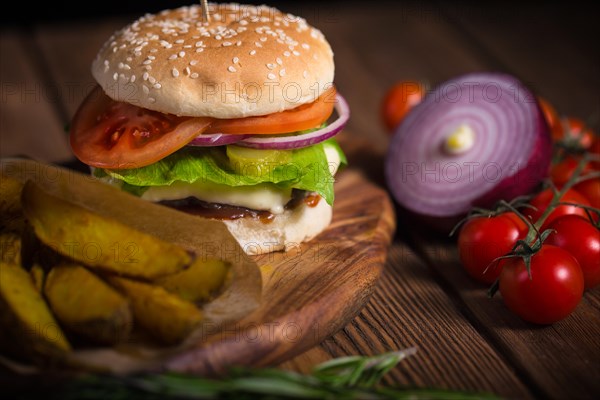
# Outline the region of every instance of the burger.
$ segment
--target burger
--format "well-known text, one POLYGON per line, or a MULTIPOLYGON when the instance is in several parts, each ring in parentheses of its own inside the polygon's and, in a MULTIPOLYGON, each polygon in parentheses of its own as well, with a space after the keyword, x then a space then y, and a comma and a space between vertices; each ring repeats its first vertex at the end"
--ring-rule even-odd
POLYGON ((323 34, 302 18, 265 6, 232 4, 209 4, 208 10, 196 5, 146 15, 117 32, 102 47, 92 65, 92 73, 98 85, 83 102, 75 116, 70 129, 70 143, 77 158, 91 167, 94 176, 144 199, 208 218, 222 219, 248 254, 258 254, 289 248, 314 237, 327 227, 332 217, 334 175, 346 159, 334 137, 349 119, 349 107, 333 86, 334 70, 333 53, 323 34))

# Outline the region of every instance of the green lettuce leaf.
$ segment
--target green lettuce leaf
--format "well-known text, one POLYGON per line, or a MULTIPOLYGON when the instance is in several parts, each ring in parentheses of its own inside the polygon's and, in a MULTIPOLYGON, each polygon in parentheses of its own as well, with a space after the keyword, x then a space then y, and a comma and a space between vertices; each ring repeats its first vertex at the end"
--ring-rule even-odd
POLYGON ((148 187, 169 185, 176 181, 191 183, 197 182, 218 184, 234 187, 256 185, 262 183, 271 183, 282 188, 291 188, 315 192, 321 195, 329 204, 333 204, 334 196, 333 184, 335 178, 330 174, 329 166, 324 150, 326 146, 335 149, 345 166, 346 157, 337 143, 333 138, 324 142, 300 149, 286 150, 286 163, 271 163, 254 168, 247 168, 241 171, 233 166, 226 154, 225 146, 215 147, 186 147, 151 165, 135 169, 109 170, 103 172, 113 178, 123 181, 122 189, 140 196, 148 187))

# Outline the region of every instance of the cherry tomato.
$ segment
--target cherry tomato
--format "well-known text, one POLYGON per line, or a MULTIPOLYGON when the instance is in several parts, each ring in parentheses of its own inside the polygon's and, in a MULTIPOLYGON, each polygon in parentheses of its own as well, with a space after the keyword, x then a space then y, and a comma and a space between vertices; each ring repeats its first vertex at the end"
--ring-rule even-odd
POLYGON ((553 140, 557 141, 561 139, 563 135, 563 127, 560 119, 558 114, 553 106, 545 99, 541 97, 538 97, 538 102, 548 124, 553 140))
POLYGON ((539 324, 550 324, 558 321, 568 316, 576 307, 581 300, 584 288, 584 279, 582 271, 577 261, 568 251, 552 245, 544 244, 537 254, 531 256, 530 277, 522 258, 510 258, 504 262, 499 280, 499 289, 506 306, 524 320, 539 324))
POLYGON ((578 216, 568 215, 556 219, 549 227, 557 231, 549 236, 546 243, 557 246, 566 250, 577 260, 582 271, 584 279, 584 285, 585 289, 590 289, 600 284, 600 231, 587 220, 578 216))
POLYGON ((425 94, 425 89, 421 83, 413 81, 402 81, 397 83, 389 89, 384 98, 382 105, 381 115, 384 123, 389 132, 393 132, 410 110, 421 101, 425 94))
MULTIPOLYGON (((537 210, 527 208, 523 210, 523 214, 531 219, 534 224, 541 216, 552 200, 553 194, 552 189, 546 189, 534 197, 530 202, 531 205, 537 208, 537 210)), ((572 214, 587 217, 587 212, 582 208, 571 205, 559 205, 547 218, 541 228, 542 231, 548 228, 548 227, 553 221, 559 217, 572 214)), ((565 202, 578 204, 588 206, 590 205, 586 198, 573 189, 569 189, 561 199, 561 202, 565 202)))
POLYGON ((600 209, 600 178, 594 178, 585 180, 577 184, 573 188, 581 194, 588 200, 592 207, 600 209))
POLYGON ((564 119, 563 120, 563 135, 559 138, 555 138, 555 140, 565 140, 569 142, 575 142, 580 147, 584 149, 588 149, 591 147, 594 140, 594 133, 590 129, 586 128, 584 122, 576 118, 569 117, 564 119))
POLYGON ((510 252, 518 239, 524 238, 527 233, 527 226, 515 213, 507 213, 491 217, 479 217, 471 219, 465 223, 460 232, 458 240, 459 253, 462 264, 469 275, 483 283, 490 284, 496 280, 500 274, 501 266, 499 262, 493 262, 497 258, 503 256, 510 252))
POLYGON ((94 167, 107 168, 136 168, 151 164, 176 151, 205 130, 212 120, 208 118, 185 118, 141 108, 128 103, 112 101, 98 85, 85 100, 74 117, 70 134, 70 141, 74 154, 83 162, 94 167))
POLYGON ((248 134, 271 134, 290 133, 314 128, 323 124, 332 114, 335 103, 336 90, 333 87, 324 93, 314 102, 309 104, 305 104, 293 109, 262 116, 232 119, 216 119, 207 130, 207 133, 248 134))
MULTIPOLYGON (((580 161, 579 159, 575 157, 570 156, 556 164, 552 166, 550 174, 551 179, 555 185, 559 188, 563 186, 572 176, 580 161)), ((592 169, 589 162, 583 169, 582 173, 587 173, 592 169)))
MULTIPOLYGON (((597 136, 594 140, 589 150, 588 151, 592 154, 600 158, 600 136, 597 136)), ((600 161, 593 161, 591 164, 593 170, 600 171, 600 161)))

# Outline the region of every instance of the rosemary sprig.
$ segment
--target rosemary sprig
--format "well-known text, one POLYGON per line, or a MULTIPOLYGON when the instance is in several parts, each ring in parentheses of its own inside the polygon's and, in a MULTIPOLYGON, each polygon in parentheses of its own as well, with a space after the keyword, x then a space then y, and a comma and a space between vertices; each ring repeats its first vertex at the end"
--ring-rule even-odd
POLYGON ((356 399, 375 400, 398 399, 426 400, 477 399, 498 399, 490 394, 476 394, 438 389, 426 389, 381 387, 379 383, 384 376, 402 360, 416 353, 415 347, 372 357, 358 356, 343 357, 331 360, 316 366, 311 374, 304 375, 289 371, 270 368, 257 369, 247 368, 235 368, 230 370, 228 375, 218 380, 180 374, 146 374, 123 377, 103 375, 91 375, 72 382, 55 398, 66 400, 142 399, 148 400, 185 399, 233 399, 237 400, 254 399, 356 399))

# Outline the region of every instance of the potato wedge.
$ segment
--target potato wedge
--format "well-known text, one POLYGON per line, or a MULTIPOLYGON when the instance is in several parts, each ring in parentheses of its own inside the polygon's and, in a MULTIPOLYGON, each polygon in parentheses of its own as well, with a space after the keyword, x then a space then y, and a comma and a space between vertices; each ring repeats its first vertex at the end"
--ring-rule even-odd
POLYGON ((57 318, 65 328, 81 335, 95 342, 106 344, 115 344, 128 338, 132 328, 132 314, 127 299, 97 276, 82 266, 65 264, 54 267, 48 274, 44 286, 44 293, 52 310, 57 318))
POLYGON ((24 216, 22 211, 20 198, 23 186, 22 182, 1 172, 0 177, 0 231, 15 231, 20 232, 25 222, 24 216))
POLYGON ((45 271, 42 266, 38 264, 34 264, 30 270, 30 273, 34 286, 39 293, 43 293, 44 283, 45 283, 46 275, 45 271))
POLYGON ((96 214, 81 206, 47 193, 34 183, 30 181, 25 184, 22 195, 22 204, 24 211, 38 238, 47 245, 59 253, 92 268, 98 268, 118 274, 148 279, 153 279, 178 272, 188 266, 192 260, 187 251, 181 247, 132 228, 114 219, 96 214))
POLYGON ((0 260, 7 263, 17 265, 21 265, 21 252, 22 242, 21 237, 18 233, 14 232, 5 232, 0 234, 0 260))
POLYGON ((166 344, 177 344, 187 337, 202 320, 202 313, 195 305, 168 292, 161 287, 120 277, 108 277, 108 281, 124 293, 130 300, 132 307, 135 321, 157 339, 166 344))
POLYGON ((18 358, 25 358, 36 361, 43 362, 59 359, 72 349, 57 322, 40 294, 36 289, 29 273, 19 266, 9 264, 4 262, 0 262, 0 347, 5 353, 10 354, 18 358))
POLYGON ((174 274, 157 279, 155 283, 173 293, 184 299, 192 302, 208 300, 213 293, 223 286, 231 265, 225 261, 214 259, 203 260, 198 257, 189 268, 174 274))

